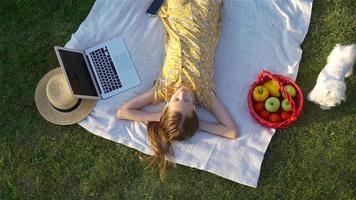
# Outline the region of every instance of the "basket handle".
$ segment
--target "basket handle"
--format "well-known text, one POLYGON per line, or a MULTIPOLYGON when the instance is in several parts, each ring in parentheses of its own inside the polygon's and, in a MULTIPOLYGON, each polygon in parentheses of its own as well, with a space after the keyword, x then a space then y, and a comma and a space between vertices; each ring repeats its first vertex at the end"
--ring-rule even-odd
POLYGON ((292 113, 291 116, 288 121, 287 119, 285 122, 286 123, 293 119, 294 117, 294 113, 296 113, 295 103, 294 102, 289 94, 284 88, 282 84, 275 76, 275 75, 265 70, 262 70, 258 76, 258 80, 261 81, 266 76, 275 81, 278 85, 280 89, 284 95, 286 98, 287 96, 288 101, 291 105, 292 109, 292 113))

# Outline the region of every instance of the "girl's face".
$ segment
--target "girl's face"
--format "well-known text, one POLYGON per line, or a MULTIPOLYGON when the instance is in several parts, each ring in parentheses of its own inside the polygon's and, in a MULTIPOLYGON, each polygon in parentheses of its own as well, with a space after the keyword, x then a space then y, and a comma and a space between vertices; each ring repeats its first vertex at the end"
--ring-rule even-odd
POLYGON ((166 105, 167 106, 169 105, 171 111, 174 111, 179 112, 186 116, 192 116, 193 112, 195 109, 194 99, 192 95, 187 88, 183 85, 181 87, 177 89, 173 95, 171 97, 169 101, 166 105))

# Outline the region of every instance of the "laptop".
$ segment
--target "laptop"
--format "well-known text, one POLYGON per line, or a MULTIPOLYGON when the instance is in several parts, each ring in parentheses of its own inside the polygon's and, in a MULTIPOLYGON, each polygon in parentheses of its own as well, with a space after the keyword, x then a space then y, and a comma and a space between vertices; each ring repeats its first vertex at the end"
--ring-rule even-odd
POLYGON ((119 37, 118 37, 82 51, 56 46, 54 48, 61 67, 72 94, 75 98, 92 99, 99 100, 108 98, 137 86, 141 84, 138 74, 133 64, 123 39, 120 35, 119 37))

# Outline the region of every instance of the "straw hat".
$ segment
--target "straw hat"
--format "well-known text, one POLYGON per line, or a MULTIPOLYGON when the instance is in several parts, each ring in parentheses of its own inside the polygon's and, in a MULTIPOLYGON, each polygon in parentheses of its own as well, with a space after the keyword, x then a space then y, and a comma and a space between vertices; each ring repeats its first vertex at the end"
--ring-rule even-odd
POLYGON ((61 68, 55 68, 46 74, 39 82, 36 88, 35 95, 35 100, 37 108, 39 112, 46 120, 55 124, 62 125, 67 125, 74 124, 79 122, 91 113, 96 104, 96 100, 80 99, 73 97, 68 86, 61 68))

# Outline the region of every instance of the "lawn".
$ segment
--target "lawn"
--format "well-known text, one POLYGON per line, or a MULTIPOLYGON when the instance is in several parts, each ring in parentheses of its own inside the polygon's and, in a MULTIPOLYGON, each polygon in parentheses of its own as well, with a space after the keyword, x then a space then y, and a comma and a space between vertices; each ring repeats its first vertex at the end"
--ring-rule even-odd
MULTIPOLYGON (((34 93, 37 83, 44 74, 58 65, 53 49, 53 45, 64 45, 88 14, 95 0, 9 0, 0 2, 0 165, 0 199, 355 199, 356 177, 356 73, 347 80, 347 101, 329 111, 323 111, 315 104, 305 101, 305 106, 301 118, 289 129, 276 132, 266 152, 257 190, 228 180, 207 172, 179 165, 174 169, 168 170, 165 183, 160 183, 158 169, 146 169, 137 156, 143 154, 126 146, 96 136, 78 125, 66 126, 58 126, 47 122, 38 114, 34 100, 34 93)), ((356 42, 356 0, 315 0, 309 31, 302 46, 303 51, 297 81, 305 93, 309 92, 314 86, 317 76, 326 63, 326 58, 336 43, 348 44, 356 42)))

